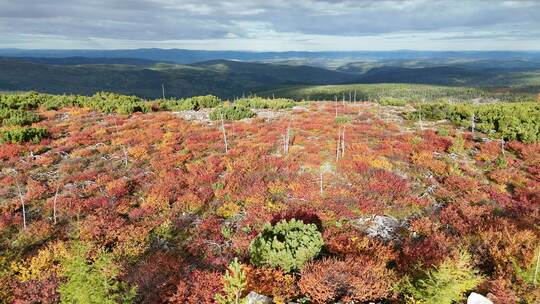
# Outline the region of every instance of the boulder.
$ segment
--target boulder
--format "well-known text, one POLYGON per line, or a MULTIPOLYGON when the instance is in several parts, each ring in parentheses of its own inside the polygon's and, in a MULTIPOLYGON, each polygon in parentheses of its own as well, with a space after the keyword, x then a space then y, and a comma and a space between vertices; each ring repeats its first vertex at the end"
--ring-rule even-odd
POLYGON ((402 226, 399 220, 389 216, 382 216, 376 215, 374 216, 366 217, 355 220, 355 225, 363 231, 369 237, 382 239, 384 241, 389 241, 397 239, 397 233, 399 229, 402 226))
POLYGON ((469 295, 469 296, 467 300, 467 304, 493 304, 493 302, 487 298, 477 293, 473 292, 469 295))
POLYGON ((255 292, 251 291, 247 296, 247 304, 272 304, 272 299, 269 297, 259 294, 255 292))

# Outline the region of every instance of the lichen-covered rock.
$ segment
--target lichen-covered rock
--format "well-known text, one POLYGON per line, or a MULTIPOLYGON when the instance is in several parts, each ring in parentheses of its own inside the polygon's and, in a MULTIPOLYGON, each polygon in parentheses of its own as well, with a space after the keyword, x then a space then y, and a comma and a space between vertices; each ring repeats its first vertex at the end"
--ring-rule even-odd
POLYGON ((247 296, 247 304, 270 304, 272 303, 272 299, 269 297, 259 294, 255 292, 251 291, 247 296))
POLYGON ((381 216, 378 215, 374 216, 366 217, 355 220, 355 226, 365 232, 368 237, 376 238, 380 238, 384 241, 390 241, 396 239, 398 230, 402 225, 398 220, 392 217, 388 216, 381 216))

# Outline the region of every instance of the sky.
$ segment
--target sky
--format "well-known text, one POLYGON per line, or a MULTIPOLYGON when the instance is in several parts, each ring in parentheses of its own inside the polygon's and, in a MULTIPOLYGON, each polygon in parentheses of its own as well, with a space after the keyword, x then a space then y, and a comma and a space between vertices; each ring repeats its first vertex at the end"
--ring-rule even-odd
POLYGON ((0 0, 0 48, 55 49, 109 49, 164 48, 201 49, 207 50, 300 51, 391 50, 540 50, 540 0, 501 1, 495 0, 463 0, 445 1, 413 0, 407 1, 353 0, 105 0, 0 0))

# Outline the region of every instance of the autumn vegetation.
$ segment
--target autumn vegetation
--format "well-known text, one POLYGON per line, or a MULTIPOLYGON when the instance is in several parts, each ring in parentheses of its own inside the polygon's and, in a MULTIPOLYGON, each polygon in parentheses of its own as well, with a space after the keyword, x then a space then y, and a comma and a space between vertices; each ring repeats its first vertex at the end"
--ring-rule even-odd
POLYGON ((364 102, 310 102, 299 105, 289 100, 254 98, 227 102, 212 96, 148 101, 132 96, 102 93, 91 96, 57 96, 34 93, 0 96, 1 136, 0 159, 0 303, 244 303, 250 291, 270 297, 276 303, 462 303, 471 291, 485 295, 497 303, 536 303, 540 302, 540 147, 536 117, 538 108, 528 103, 485 105, 434 105, 430 108, 389 99, 387 105, 364 102), (176 111, 208 109, 214 120, 190 122, 181 118, 176 111), (256 109, 268 109, 280 114, 269 118, 255 116, 256 109), (469 123, 474 112, 475 127, 469 123))

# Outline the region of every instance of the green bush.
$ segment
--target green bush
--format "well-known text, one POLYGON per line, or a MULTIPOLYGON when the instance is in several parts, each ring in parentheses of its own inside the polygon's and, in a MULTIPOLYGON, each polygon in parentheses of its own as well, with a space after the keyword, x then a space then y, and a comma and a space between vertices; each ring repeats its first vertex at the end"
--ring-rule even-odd
POLYGON ((271 109, 275 110, 282 109, 291 108, 296 105, 293 100, 281 98, 275 99, 267 99, 259 97, 251 97, 249 98, 245 98, 235 101, 235 104, 243 106, 248 108, 265 109, 271 109))
POLYGON ((225 120, 238 120, 246 118, 251 118, 257 115, 248 108, 244 106, 234 104, 232 105, 224 106, 216 108, 211 112, 209 116, 211 120, 219 120, 223 118, 225 120))
POLYGON ((301 221, 292 218, 290 221, 283 220, 279 222, 274 226, 267 224, 259 235, 250 244, 249 251, 251 262, 258 267, 277 267, 287 272, 298 270, 308 261, 316 257, 320 252, 324 243, 322 236, 315 224, 305 224, 301 221))
POLYGON ((402 99, 391 97, 384 97, 378 100, 378 102, 379 104, 387 106, 405 106, 407 103, 408 102, 404 99, 402 99))
POLYGON ((400 291, 406 296, 407 302, 416 303, 435 303, 444 304, 461 303, 466 292, 471 290, 484 280, 470 265, 470 254, 463 252, 455 259, 448 258, 440 265, 434 269, 425 272, 417 278, 412 280, 406 277, 400 287, 400 291))
POLYGON ((213 108, 221 104, 223 102, 218 97, 211 95, 204 96, 195 96, 190 98, 180 99, 172 99, 160 100, 158 103, 161 109, 171 111, 198 110, 202 108, 213 108))
POLYGON ((44 103, 54 97, 51 95, 38 93, 33 91, 22 94, 0 95, 0 108, 4 108, 26 110, 30 110, 38 108, 39 105, 44 103))
POLYGON ((79 106, 79 101, 80 97, 79 96, 69 95, 60 95, 58 96, 53 96, 53 98, 50 98, 46 100, 46 101, 39 105, 39 107, 44 109, 47 110, 57 110, 70 106, 79 106))
POLYGON ((39 116, 31 112, 23 110, 3 108, 4 109, 0 109, 0 119, 2 126, 21 126, 30 125, 35 122, 39 121, 39 116))
POLYGON ((429 103, 416 105, 416 111, 412 112, 407 116, 411 119, 418 120, 418 118, 436 120, 447 119, 460 126, 470 128, 472 127, 473 116, 475 123, 475 130, 509 140, 517 140, 529 143, 533 142, 540 141, 540 103, 528 102, 530 103, 505 103, 473 104, 459 103, 455 104, 447 103, 429 103))
POLYGON ((197 110, 203 108, 212 108, 216 107, 222 103, 221 99, 215 96, 211 95, 208 95, 204 96, 195 96, 190 98, 195 105, 197 110))
POLYGON ((145 101, 135 96, 129 96, 112 93, 103 92, 99 92, 90 97, 82 97, 78 99, 81 106, 90 108, 96 111, 107 113, 111 113, 130 114, 136 112, 141 112, 145 113, 150 111, 150 105, 145 101))
POLYGON ((129 287, 125 284, 120 283, 116 278, 120 273, 119 269, 113 262, 111 254, 102 251, 98 252, 95 258, 89 261, 87 257, 89 250, 88 246, 78 243, 71 249, 71 254, 61 262, 66 280, 60 285, 59 290, 61 298, 61 303, 80 303, 95 304, 107 303, 111 304, 120 303, 131 303, 136 294, 135 289, 129 287))
POLYGON ((14 129, 10 129, 0 130, 0 143, 16 143, 29 142, 38 143, 42 139, 49 135, 46 128, 40 127, 36 128, 32 127, 19 127, 14 129))
POLYGON ((223 290, 223 294, 216 294, 215 299, 216 303, 221 304, 234 304, 247 303, 247 299, 241 297, 247 286, 247 277, 246 272, 243 268, 243 265, 239 263, 236 258, 229 266, 223 278, 224 284, 223 290))

